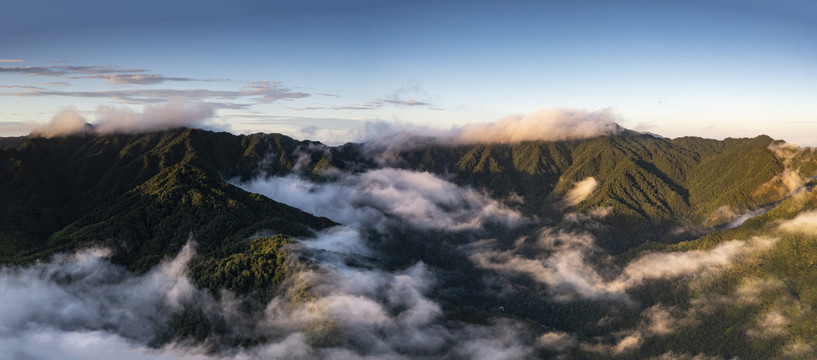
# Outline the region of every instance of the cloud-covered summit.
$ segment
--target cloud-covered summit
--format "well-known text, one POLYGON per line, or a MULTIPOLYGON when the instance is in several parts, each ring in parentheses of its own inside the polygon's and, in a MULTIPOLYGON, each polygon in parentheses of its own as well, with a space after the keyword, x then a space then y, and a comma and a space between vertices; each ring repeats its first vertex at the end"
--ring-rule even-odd
POLYGON ((123 133, 139 133, 165 130, 178 127, 207 127, 207 123, 215 114, 215 109, 207 104, 190 104, 175 102, 145 106, 141 114, 125 107, 102 106, 97 109, 97 123, 88 126, 86 119, 74 108, 65 109, 52 118, 51 122, 35 127, 31 130, 30 136, 47 138, 86 133, 104 134, 123 133))
POLYGON ((536 111, 526 115, 513 115, 493 123, 483 124, 469 124, 452 131, 454 141, 460 143, 516 143, 528 141, 552 141, 584 139, 598 136, 616 134, 620 129, 612 112, 608 109, 599 111, 573 110, 553 108, 536 111))

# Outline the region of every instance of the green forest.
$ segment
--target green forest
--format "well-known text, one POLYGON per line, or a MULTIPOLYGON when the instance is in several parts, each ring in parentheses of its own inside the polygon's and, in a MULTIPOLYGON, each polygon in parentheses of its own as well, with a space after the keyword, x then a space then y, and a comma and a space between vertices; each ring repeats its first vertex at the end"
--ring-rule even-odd
POLYGON ((462 339, 476 339, 524 358, 803 359, 817 358, 817 240, 817 155, 812 149, 794 147, 766 136, 719 140, 688 137, 669 139, 627 130, 590 139, 506 144, 456 144, 417 136, 396 147, 388 141, 330 147, 277 134, 240 135, 182 128, 141 134, 77 135, 51 138, 25 137, 0 139, 0 262, 5 270, 34 267, 60 255, 90 248, 110 249, 110 262, 131 276, 148 276, 178 255, 189 241, 195 242, 195 253, 183 272, 197 292, 170 315, 146 345, 158 349, 173 343, 193 343, 212 354, 235 354, 302 334, 306 350, 289 358, 318 358, 342 348, 346 357, 472 358, 462 339), (248 190, 251 184, 283 184, 282 180, 308 189, 287 188, 278 199, 248 190), (288 190, 293 201, 321 200, 316 210, 284 203, 288 190), (356 298, 350 321, 336 310, 346 298, 356 298), (362 214, 333 213, 328 198, 362 214), (374 195, 400 192, 396 206, 374 195), (421 205, 451 216, 415 211, 421 205), (369 303, 382 306, 376 313, 362 310, 369 303), (359 319, 378 318, 362 328, 359 319))

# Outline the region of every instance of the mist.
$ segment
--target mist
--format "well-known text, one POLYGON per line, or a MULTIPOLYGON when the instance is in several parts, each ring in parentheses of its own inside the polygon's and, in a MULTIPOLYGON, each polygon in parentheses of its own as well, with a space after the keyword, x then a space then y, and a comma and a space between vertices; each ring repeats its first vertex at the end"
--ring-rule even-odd
POLYGON ((431 229, 455 231, 479 229, 490 223, 513 227, 527 221, 522 215, 487 195, 470 188, 458 186, 430 173, 388 168, 357 174, 345 174, 335 181, 317 183, 301 177, 297 174, 280 177, 259 177, 247 183, 233 183, 247 191, 261 194, 275 200, 319 216, 324 216, 343 224, 363 228, 386 231, 386 225, 398 223, 422 229, 431 229))
POLYGON ((633 304, 626 291, 652 280, 715 274, 720 270, 726 269, 735 261, 746 255, 769 250, 777 243, 778 238, 757 238, 727 241, 708 251, 667 252, 643 254, 627 263, 614 275, 608 273, 604 274, 590 262, 591 255, 597 257, 602 252, 595 245, 595 238, 588 233, 545 228, 541 230, 536 243, 541 255, 536 256, 526 255, 531 253, 529 246, 523 247, 524 242, 518 242, 515 248, 498 251, 492 242, 482 243, 472 247, 470 257, 479 267, 505 272, 526 274, 536 281, 548 285, 548 290, 554 301, 567 302, 581 299, 614 301, 633 304))
POLYGON ((564 201, 567 205, 571 206, 575 206, 589 197, 598 185, 598 181, 592 177, 588 177, 583 180, 574 184, 572 188, 565 195, 564 201))

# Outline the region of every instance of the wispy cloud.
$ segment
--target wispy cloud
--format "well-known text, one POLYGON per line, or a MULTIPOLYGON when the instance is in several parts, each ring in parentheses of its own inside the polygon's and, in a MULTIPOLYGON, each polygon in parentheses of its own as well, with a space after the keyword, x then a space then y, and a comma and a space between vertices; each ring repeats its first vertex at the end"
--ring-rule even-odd
POLYGON ((301 209, 320 216, 325 216, 344 224, 383 231, 395 221, 421 229, 435 229, 458 231, 479 229, 489 223, 512 227, 527 221, 522 215, 506 207, 501 203, 471 188, 463 188, 427 172, 416 172, 391 168, 369 171, 361 174, 349 175, 334 183, 316 183, 294 176, 255 179, 250 183, 235 184, 248 191, 262 194, 275 200, 301 209))
POLYGON ((71 85, 67 82, 61 81, 57 81, 53 82, 45 82, 40 85, 47 86, 62 87, 71 85))
POLYGON ((146 71, 145 69, 130 69, 119 66, 74 65, 48 65, 46 66, 31 66, 9 67, 0 67, 0 73, 14 73, 35 76, 70 77, 79 75, 98 74, 136 73, 142 73, 146 71))
POLYGON ((626 291, 643 284, 650 280, 675 278, 686 276, 694 277, 699 274, 711 274, 728 267, 737 259, 756 252, 768 250, 776 244, 778 238, 753 238, 745 241, 735 240, 725 242, 708 251, 697 250, 684 252, 654 253, 647 253, 626 264, 617 276, 609 280, 595 269, 588 260, 591 253, 597 251, 594 238, 590 234, 544 229, 538 239, 537 246, 546 251, 544 256, 532 257, 522 255, 521 248, 500 251, 491 249, 492 242, 475 244, 470 258, 477 266, 487 269, 528 274, 533 280, 549 285, 549 291, 556 301, 572 301, 578 299, 603 300, 614 300, 632 303, 626 291))
POLYGON ((599 181, 592 177, 588 177, 583 180, 574 184, 573 188, 566 193, 564 200, 566 204, 570 206, 574 206, 580 203, 590 196, 593 191, 597 186, 599 181))
POLYGON ((0 63, 18 63, 23 62, 23 60, 15 59, 0 59, 0 63))
POLYGON ((117 90, 83 91, 65 91, 28 86, 24 87, 18 86, 6 87, 25 91, 7 92, 0 92, 0 96, 11 96, 34 97, 48 96, 86 98, 109 98, 129 103, 140 104, 159 103, 174 100, 190 102, 208 102, 219 108, 246 108, 251 104, 226 102, 222 100, 244 100, 259 104, 271 103, 280 100, 305 98, 311 95, 303 92, 293 91, 277 82, 265 82, 251 82, 246 86, 238 90, 180 89, 139 89, 117 90))
MULTIPOLYGON (((212 81, 212 79, 205 80, 182 77, 173 77, 156 74, 148 73, 148 70, 139 68, 124 68, 121 66, 112 66, 82 65, 75 66, 63 65, 47 65, 45 66, 32 66, 0 67, 0 73, 5 73, 22 74, 32 76, 56 77, 70 79, 101 79, 112 84, 147 85, 157 84, 168 81, 212 81)), ((15 62, 13 61, 2 61, 5 62, 15 62)))
POLYGON ((168 77, 156 74, 106 74, 100 75, 86 76, 82 78, 100 78, 105 80, 106 82, 114 84, 126 84, 145 85, 156 84, 168 81, 195 81, 196 79, 180 77, 168 77))
POLYGON ((386 103, 401 105, 414 106, 426 105, 430 105, 429 103, 420 101, 415 99, 408 99, 404 100, 380 100, 386 103))

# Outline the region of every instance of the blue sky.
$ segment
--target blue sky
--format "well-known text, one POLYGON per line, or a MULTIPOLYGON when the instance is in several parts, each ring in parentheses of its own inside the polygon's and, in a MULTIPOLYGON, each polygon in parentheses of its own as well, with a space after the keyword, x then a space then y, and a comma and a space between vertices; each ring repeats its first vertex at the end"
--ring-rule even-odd
POLYGON ((32 124, 45 123, 66 107, 74 107, 91 123, 100 118, 100 106, 126 107, 138 112, 147 105, 167 101, 202 104, 215 108, 210 124, 239 133, 265 131, 335 143, 358 139, 369 123, 387 122, 397 128, 424 127, 447 128, 467 123, 495 121, 512 114, 526 114, 542 108, 612 109, 622 126, 672 137, 688 135, 722 138, 765 134, 806 145, 817 145, 817 0, 742 1, 722 0, 584 1, 248 1, 40 1, 0 0, 0 135, 25 134, 32 124))

